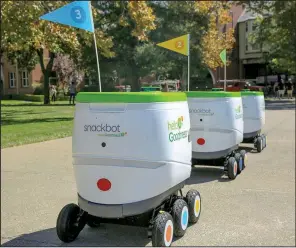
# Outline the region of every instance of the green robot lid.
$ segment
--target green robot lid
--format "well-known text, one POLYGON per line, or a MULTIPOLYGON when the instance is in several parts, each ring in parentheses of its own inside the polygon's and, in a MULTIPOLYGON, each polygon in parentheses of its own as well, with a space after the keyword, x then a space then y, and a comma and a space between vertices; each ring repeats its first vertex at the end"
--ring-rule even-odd
POLYGON ((162 92, 155 91, 151 92, 80 92, 77 96, 76 101, 80 103, 143 103, 164 102, 172 102, 187 101, 186 93, 180 92, 162 92))
POLYGON ((241 94, 243 96, 264 96, 264 93, 260 91, 242 91, 241 94))
POLYGON ((216 91, 188 91, 190 92, 185 92, 188 98, 226 98, 241 97, 241 93, 239 92, 234 92, 216 91))

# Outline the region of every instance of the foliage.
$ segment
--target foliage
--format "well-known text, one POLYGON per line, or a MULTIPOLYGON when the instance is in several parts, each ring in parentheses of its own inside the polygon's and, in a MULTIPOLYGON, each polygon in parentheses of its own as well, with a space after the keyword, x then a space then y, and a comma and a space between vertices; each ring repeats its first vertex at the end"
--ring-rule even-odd
MULTIPOLYGON (((37 53, 44 77, 44 103, 49 103, 49 74, 52 70, 56 54, 68 55, 75 63, 83 65, 82 56, 85 49, 92 48, 92 58, 94 56, 92 45, 93 43, 93 36, 86 31, 41 20, 37 21, 41 15, 54 10, 70 2, 67 1, 4 1, 2 4, 2 27, 1 31, 2 51, 8 54, 8 57, 14 59, 17 54, 24 54, 28 51, 31 64, 36 63, 36 53, 37 53), (49 50, 49 59, 46 64, 44 56, 46 56, 44 52, 45 48, 49 50)), ((155 28, 153 23, 154 19, 150 9, 145 2, 129 2, 95 2, 92 4, 115 5, 123 17, 131 19, 129 25, 133 35, 137 39, 142 40, 146 38, 146 33, 155 28), (137 14, 139 11, 141 15, 137 14)), ((112 37, 109 33, 109 27, 118 26, 125 30, 121 24, 123 20, 119 18, 114 21, 114 15, 112 11, 106 12, 99 8, 92 8, 93 16, 95 24, 95 32, 100 55, 109 58, 114 56, 112 37), (111 21, 111 25, 107 24, 111 21)))
POLYGON ((81 83, 84 77, 84 72, 78 68, 77 64, 71 59, 69 55, 57 54, 56 55, 53 66, 53 70, 55 71, 58 78, 58 85, 57 83, 58 88, 60 87, 65 88, 72 81, 74 81, 79 84, 81 83))
POLYGON ((249 9, 258 14, 257 22, 258 26, 253 36, 253 41, 261 43, 262 50, 268 52, 270 65, 274 69, 284 72, 296 73, 296 27, 293 20, 296 20, 296 2, 294 1, 240 1, 240 3, 246 4, 249 9))
POLYGON ((42 94, 44 90, 43 89, 43 84, 34 82, 33 84, 32 82, 33 93, 34 95, 38 95, 42 94))
POLYGON ((44 96, 42 95, 36 95, 26 94, 23 96, 23 100, 33 102, 43 102, 44 100, 44 96))
POLYGON ((44 100, 44 96, 42 95, 22 94, 24 95, 9 94, 11 95, 8 95, 1 97, 1 100, 22 100, 32 102, 43 102, 44 100))
POLYGON ((224 26, 231 22, 231 17, 229 13, 232 3, 226 3, 222 1, 195 1, 195 7, 196 11, 200 13, 208 16, 209 20, 209 25, 208 29, 202 39, 202 47, 203 61, 209 68, 214 69, 223 66, 223 63, 220 58, 220 54, 222 50, 226 48, 227 51, 231 51, 234 46, 235 41, 233 28, 228 28, 224 34, 219 30, 224 26))

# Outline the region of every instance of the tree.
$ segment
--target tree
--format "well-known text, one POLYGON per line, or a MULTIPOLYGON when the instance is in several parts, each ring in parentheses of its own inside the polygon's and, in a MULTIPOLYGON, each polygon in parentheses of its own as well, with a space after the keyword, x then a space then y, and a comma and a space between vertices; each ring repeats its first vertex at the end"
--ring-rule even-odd
MULTIPOLYGON (((133 1, 101 1, 93 4, 94 8, 100 13, 100 18, 94 20, 95 27, 97 27, 103 30, 111 36, 114 45, 113 50, 116 56, 109 58, 99 56, 100 62, 101 74, 103 79, 102 83, 106 82, 107 78, 112 77, 112 72, 116 70, 119 78, 127 78, 128 82, 133 85, 132 90, 137 89, 138 81, 138 76, 136 66, 133 59, 134 54, 134 50, 137 44, 141 44, 148 39, 147 33, 156 28, 154 23, 155 17, 151 8, 143 1, 139 2, 133 1)), ((90 56, 93 52, 93 48, 84 47, 82 62, 83 62, 83 66, 86 70, 88 75, 93 79, 97 79, 96 62, 94 56, 90 56)))
MULTIPOLYGON (((86 49, 91 47, 93 43, 93 36, 88 32, 70 27, 45 21, 38 21, 39 17, 46 13, 54 10, 69 2, 67 1, 4 1, 2 4, 2 23, 1 36, 3 52, 7 53, 12 58, 18 58, 15 54, 24 54, 23 52, 30 54, 30 58, 35 59, 37 55, 44 77, 44 104, 49 104, 49 75, 53 68, 54 60, 57 54, 69 55, 75 62, 84 65, 81 61, 83 53, 86 49), (48 63, 45 62, 44 53, 45 48, 49 50, 49 59, 48 63)), ((112 50, 113 45, 112 38, 108 32, 108 21, 111 27, 122 21, 117 19, 113 24, 112 21, 113 12, 103 12, 98 8, 92 8, 94 21, 96 24, 95 29, 97 40, 97 45, 101 56, 108 58, 115 56, 115 54, 112 50)), ((133 22, 131 33, 137 39, 145 39, 147 32, 154 28, 153 23, 153 15, 145 12, 150 11, 145 2, 129 2, 124 4, 127 6, 127 14, 133 22)), ((121 12, 126 9, 123 9, 121 3, 115 2, 121 12)), ((98 5, 98 2, 93 3, 98 5)))
POLYGON ((228 28, 224 33, 220 32, 221 28, 231 22, 231 16, 229 15, 229 11, 233 3, 226 3, 222 1, 196 1, 195 6, 196 10, 202 14, 207 15, 209 19, 209 24, 208 29, 202 39, 202 49, 203 61, 206 66, 212 69, 215 69, 224 65, 220 58, 220 54, 223 49, 230 51, 233 49, 235 41, 233 28, 228 28))
POLYGON ((285 71, 291 73, 296 73, 296 28, 295 24, 296 16, 296 1, 239 1, 239 3, 247 5, 248 9, 252 11, 258 15, 256 22, 258 27, 251 38, 251 41, 260 43, 262 50, 269 53, 269 62, 271 67, 280 71, 285 71))
MULTIPOLYGON (((204 1, 167 1, 149 3, 156 14, 156 21, 157 29, 150 33, 150 39, 154 44, 160 42, 182 35, 189 33, 191 34, 190 45, 190 53, 191 75, 206 76, 205 71, 208 73, 207 68, 215 68, 222 65, 219 54, 225 47, 230 51, 234 44, 233 30, 229 29, 225 35, 219 32, 220 26, 230 22, 231 20, 228 11, 232 4, 227 3, 204 1)), ((187 57, 158 47, 154 49, 150 48, 150 53, 163 53, 161 61, 163 73, 166 71, 171 77, 180 79, 183 83, 183 89, 185 89, 184 83, 187 82, 187 57)), ((146 68, 156 69, 152 65, 149 65, 149 59, 145 65, 146 68)), ((191 84, 192 88, 197 85, 191 84)), ((147 54, 148 45, 145 54, 147 54)), ((142 51, 142 48, 136 51, 142 51)), ((137 59, 142 57, 136 56, 137 59)))
POLYGON ((55 71, 58 78, 59 86, 61 85, 64 91, 64 94, 66 94, 67 87, 70 82, 73 80, 79 84, 77 86, 81 83, 84 77, 84 73, 74 62, 70 57, 69 55, 57 54, 56 55, 53 65, 53 70, 55 71))

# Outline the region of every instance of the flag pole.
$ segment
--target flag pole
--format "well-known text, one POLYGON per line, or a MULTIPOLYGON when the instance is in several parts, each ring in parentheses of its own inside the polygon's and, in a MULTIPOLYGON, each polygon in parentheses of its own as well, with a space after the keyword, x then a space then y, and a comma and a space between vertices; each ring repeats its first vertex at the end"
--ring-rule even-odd
POLYGON ((95 49, 96 56, 97 66, 98 77, 99 83, 99 89, 101 93, 102 91, 101 86, 101 82, 100 71, 99 64, 98 51, 97 47, 96 38, 94 24, 93 18, 91 5, 91 1, 87 2, 89 3, 90 13, 91 18, 93 27, 93 34, 95 49))
POLYGON ((226 91, 226 65, 224 65, 224 91, 226 91))
POLYGON ((190 87, 189 89, 190 85, 190 34, 188 34, 188 91, 190 91, 190 87))
POLYGON ((224 91, 226 91, 226 66, 227 56, 226 58, 227 54, 225 51, 225 57, 224 70, 224 91))
POLYGON ((101 85, 101 80, 100 73, 99 62, 98 53, 96 40, 95 31, 94 31, 93 35, 95 47, 96 55, 97 65, 97 69, 99 82, 99 86, 100 92, 102 92, 101 85))

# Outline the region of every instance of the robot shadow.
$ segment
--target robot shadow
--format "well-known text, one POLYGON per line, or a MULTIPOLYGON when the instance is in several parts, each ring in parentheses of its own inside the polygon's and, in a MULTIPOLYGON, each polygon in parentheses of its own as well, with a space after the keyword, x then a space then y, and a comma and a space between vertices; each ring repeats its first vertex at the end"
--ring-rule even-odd
MULTIPOLYGON (((242 150, 244 150, 248 153, 258 153, 256 149, 257 148, 246 146, 242 146, 240 145, 239 149, 242 150)), ((253 146, 253 142, 245 142, 245 143, 250 144, 252 143, 253 146)))
POLYGON ((231 181, 225 174, 224 169, 223 167, 211 166, 207 166, 197 165, 192 168, 192 169, 190 178, 188 179, 186 184, 189 185, 205 183, 212 181, 226 182, 231 181))
POLYGON ((1 246, 4 247, 20 246, 25 247, 93 247, 123 247, 142 247, 147 245, 151 240, 147 238, 147 230, 146 228, 130 226, 124 226, 112 224, 101 224, 101 226, 97 228, 91 228, 86 226, 79 235, 76 240, 70 243, 64 243, 60 241, 56 233, 56 229, 54 228, 47 229, 27 234, 23 234, 9 241, 2 244, 1 246))

